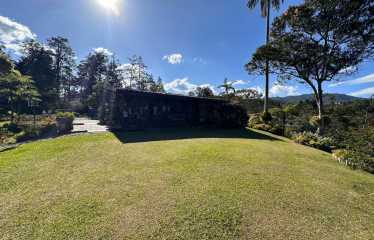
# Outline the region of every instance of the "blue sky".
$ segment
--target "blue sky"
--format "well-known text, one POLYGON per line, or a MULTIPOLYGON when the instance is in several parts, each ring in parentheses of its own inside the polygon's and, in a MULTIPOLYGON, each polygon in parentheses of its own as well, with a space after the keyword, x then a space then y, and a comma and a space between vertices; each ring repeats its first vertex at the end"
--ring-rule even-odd
MULTIPOLYGON (((221 0, 96 0, 7 0, 2 3, 0 11, 0 40, 11 48, 17 50, 17 45, 20 40, 29 37, 34 37, 41 41, 45 41, 48 37, 60 35, 68 38, 79 60, 86 56, 92 49, 103 48, 115 53, 122 63, 126 63, 128 57, 134 54, 141 55, 149 69, 156 76, 161 76, 168 90, 172 92, 183 93, 199 85, 218 86, 226 76, 229 80, 240 80, 236 85, 237 89, 251 87, 259 89, 263 89, 263 76, 250 76, 245 72, 243 67, 257 47, 263 43, 265 38, 265 21, 260 15, 259 8, 252 11, 247 9, 245 0, 233 1, 221 0), (112 5, 113 1, 118 3, 112 5)), ((360 66, 359 71, 353 75, 345 77, 346 83, 340 84, 325 84, 325 92, 349 93, 358 96, 367 97, 374 93, 374 62, 366 62, 360 66)), ((294 95, 311 92, 306 86, 290 82, 283 86, 274 85, 271 89, 271 95, 276 96, 294 95)), ((272 12, 273 16, 286 9, 288 5, 300 3, 300 0, 291 0, 284 4, 279 12, 272 12)))

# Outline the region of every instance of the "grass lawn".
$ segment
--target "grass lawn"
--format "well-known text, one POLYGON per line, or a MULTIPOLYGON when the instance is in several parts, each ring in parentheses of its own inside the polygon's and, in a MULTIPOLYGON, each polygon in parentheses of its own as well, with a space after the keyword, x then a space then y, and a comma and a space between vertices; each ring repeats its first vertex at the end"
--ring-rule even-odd
POLYGON ((161 134, 156 132, 120 134, 106 133, 102 134, 69 136, 26 144, 14 149, 0 153, 0 239, 298 239, 374 239, 374 176, 360 171, 353 171, 331 160, 330 154, 257 132, 241 130, 206 130, 189 132, 185 130, 175 133, 171 131, 161 134))

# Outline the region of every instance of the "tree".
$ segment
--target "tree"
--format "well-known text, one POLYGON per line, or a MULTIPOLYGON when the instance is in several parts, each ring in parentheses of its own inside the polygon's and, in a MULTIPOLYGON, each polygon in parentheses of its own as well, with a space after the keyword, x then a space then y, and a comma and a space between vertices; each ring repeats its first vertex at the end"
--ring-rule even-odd
POLYGON ((233 84, 236 82, 232 82, 228 81, 227 77, 226 79, 225 77, 224 82, 223 84, 218 86, 218 88, 222 88, 224 89, 224 93, 225 95, 229 95, 230 93, 230 89, 234 94, 235 92, 235 87, 234 89, 233 84))
POLYGON ((0 76, 6 74, 7 74, 11 71, 12 67, 12 63, 8 56, 3 51, 1 45, 0 47, 0 76))
POLYGON ((19 71, 13 69, 7 74, 0 76, 0 101, 2 110, 8 111, 12 122, 13 122, 15 113, 19 113, 19 107, 21 103, 32 101, 39 101, 39 95, 35 87, 33 82, 29 76, 22 75, 19 71))
POLYGON ((247 89, 241 89, 236 91, 235 95, 243 99, 244 100, 258 99, 262 98, 262 94, 257 91, 256 89, 249 88, 247 89))
POLYGON ((58 91, 59 87, 54 76, 53 65, 52 53, 48 50, 40 43, 34 40, 28 40, 22 45, 23 54, 20 59, 16 64, 17 69, 24 75, 30 76, 33 80, 37 89, 40 94, 41 102, 41 107, 46 110, 56 108, 57 103, 59 98, 58 91))
POLYGON ((75 55, 71 47, 70 47, 68 39, 59 36, 57 37, 53 37, 47 40, 47 45, 51 51, 53 59, 53 69, 55 77, 55 81, 59 87, 59 92, 63 97, 65 102, 67 96, 69 96, 71 90, 70 87, 74 78, 73 72, 76 66, 74 59, 75 55))
POLYGON ((251 60, 246 66, 247 72, 262 74, 268 70, 268 61, 270 61, 272 73, 278 74, 278 80, 282 82, 287 80, 294 79, 301 83, 308 85, 313 91, 318 110, 319 132, 322 133, 324 125, 323 91, 322 86, 325 81, 339 80, 339 77, 344 70, 356 66, 368 57, 373 56, 373 20, 372 15, 374 2, 367 0, 360 1, 340 0, 326 1, 322 0, 310 0, 299 6, 290 7, 282 16, 276 18, 272 26, 271 35, 272 39, 269 43, 257 49, 251 60))
POLYGON ((104 81, 101 83, 99 91, 101 92, 96 95, 100 95, 99 99, 98 108, 98 114, 99 118, 102 123, 109 123, 113 118, 113 113, 115 101, 115 96, 116 90, 122 87, 123 77, 123 70, 119 66, 118 61, 113 54, 112 57, 107 67, 107 71, 106 72, 104 81))
POLYGON ((146 90, 149 85, 149 81, 150 75, 147 71, 147 66, 145 65, 141 56, 133 55, 135 56, 130 57, 128 66, 127 66, 125 71, 126 77, 126 79, 129 84, 129 88, 141 90, 146 90))
POLYGON ((163 83, 161 77, 158 77, 157 82, 152 81, 150 84, 150 91, 153 92, 165 93, 165 91, 163 83))
POLYGON ((101 52, 91 52, 85 59, 81 61, 78 67, 78 77, 81 87, 81 95, 82 101, 89 107, 93 109, 97 109, 100 98, 100 91, 102 90, 102 86, 103 82, 106 77, 107 69, 109 58, 105 53, 101 52))
POLYGON ((194 92, 194 96, 201 97, 210 98, 208 97, 213 97, 214 95, 214 93, 212 89, 206 86, 202 86, 204 87, 197 87, 194 92))
MULTIPOLYGON (((283 3, 283 0, 248 0, 247 5, 247 6, 250 10, 251 9, 255 8, 260 2, 261 8, 261 13, 262 17, 266 17, 266 44, 270 43, 269 42, 270 36, 270 11, 272 7, 276 9, 277 11, 279 8, 281 3, 283 3)), ((267 60, 266 64, 265 75, 265 89, 264 108, 264 112, 267 113, 268 111, 269 86, 269 63, 267 60)))

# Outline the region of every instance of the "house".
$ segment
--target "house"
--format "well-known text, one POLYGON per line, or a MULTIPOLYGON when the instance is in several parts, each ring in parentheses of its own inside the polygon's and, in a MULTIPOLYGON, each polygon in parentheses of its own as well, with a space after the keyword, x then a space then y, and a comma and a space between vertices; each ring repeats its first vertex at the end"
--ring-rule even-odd
POLYGON ((233 105, 223 99, 193 97, 161 93, 148 92, 126 89, 119 89, 116 93, 114 108, 115 116, 114 114, 113 127, 129 130, 134 130, 158 128, 206 126, 204 127, 241 127, 247 125, 247 115, 245 109, 237 105, 233 105))

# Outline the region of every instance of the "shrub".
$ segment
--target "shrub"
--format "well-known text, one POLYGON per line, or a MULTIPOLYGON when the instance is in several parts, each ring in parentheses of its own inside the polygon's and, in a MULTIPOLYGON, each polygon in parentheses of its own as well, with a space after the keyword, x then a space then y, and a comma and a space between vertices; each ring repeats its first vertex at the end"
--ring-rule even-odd
POLYGON ((310 146, 324 151, 331 152, 332 147, 333 149, 334 142, 332 138, 320 136, 320 135, 309 132, 301 132, 303 133, 298 133, 293 135, 292 138, 295 142, 304 145, 310 146))
POLYGON ((264 123, 260 115, 258 114, 251 114, 249 118, 248 125, 248 127, 254 128, 256 126, 254 125, 262 124, 264 123))
POLYGON ((5 123, 3 126, 3 128, 7 128, 8 130, 9 131, 14 133, 18 133, 22 131, 22 129, 15 123, 5 123))
POLYGON ((272 128, 272 126, 268 124, 262 123, 261 124, 257 124, 252 127, 255 129, 266 131, 270 131, 272 128))
POLYGON ((374 173, 374 158, 362 152, 360 152, 352 150, 341 149, 333 152, 333 158, 339 162, 344 164, 354 169, 358 168, 366 171, 372 173, 374 173))
POLYGON ((323 116, 321 120, 319 117, 320 116, 312 116, 309 121, 309 124, 314 127, 316 128, 320 126, 320 122, 321 124, 322 120, 325 127, 329 125, 331 122, 331 121, 330 117, 326 116, 323 116))
POLYGON ((270 112, 265 112, 261 114, 261 118, 264 123, 268 123, 271 122, 272 118, 272 116, 270 112))
POLYGON ((75 119, 74 113, 68 112, 58 112, 56 115, 56 122, 57 130, 58 134, 64 134, 70 132, 73 128, 73 123, 74 117, 75 119))

